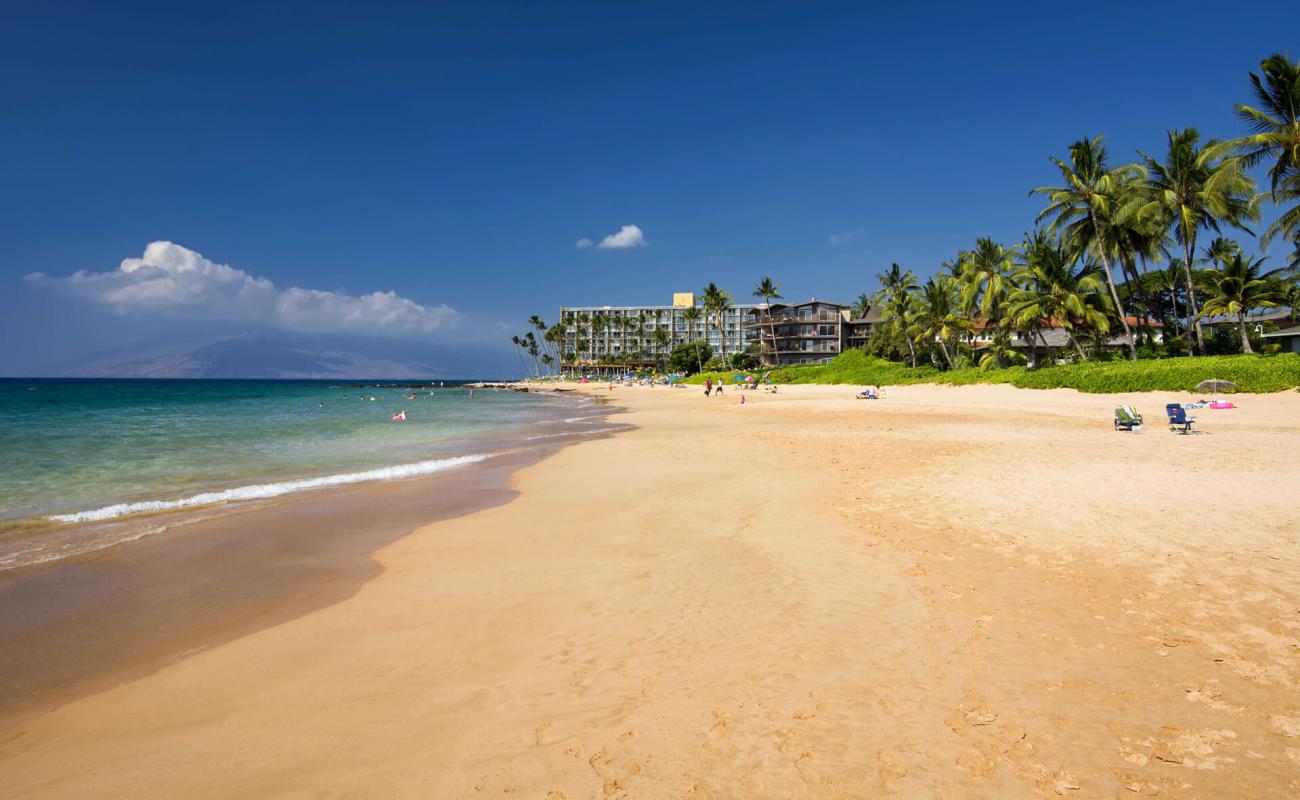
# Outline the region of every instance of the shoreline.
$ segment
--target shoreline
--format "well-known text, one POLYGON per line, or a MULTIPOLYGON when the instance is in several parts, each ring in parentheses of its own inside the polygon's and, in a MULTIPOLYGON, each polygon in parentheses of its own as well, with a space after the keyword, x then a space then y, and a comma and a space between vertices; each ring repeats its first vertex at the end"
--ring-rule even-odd
MULTIPOLYGON (((515 494, 509 487, 510 475, 575 442, 607 433, 576 430, 554 440, 489 453, 486 459, 455 470, 420 477, 363 482, 299 492, 176 526, 159 535, 144 536, 57 560, 0 571, 0 659, 0 726, 12 725, 80 698, 148 675, 178 660, 347 599, 384 569, 373 556, 380 548, 429 524, 509 502, 515 494)), ((609 408, 591 419, 603 423, 618 409, 609 408)))
POLYGON ((376 551, 383 571, 344 601, 230 641, 0 733, 0 768, 18 795, 128 797, 146 791, 188 796, 353 794, 357 795, 614 797, 1095 796, 1273 796, 1300 791, 1300 668, 1296 656, 1300 514, 1289 500, 1292 475, 1274 457, 1300 443, 1300 397, 1241 394, 1236 411, 1202 414, 1203 436, 1173 436, 1154 423, 1139 435, 1113 432, 1109 409, 1128 402, 1156 420, 1167 393, 1100 397, 1059 390, 923 386, 891 388, 887 401, 854 401, 842 387, 783 387, 780 395, 707 399, 695 391, 620 387, 589 392, 625 408, 632 430, 576 443, 512 474, 513 501, 422 527, 376 551))

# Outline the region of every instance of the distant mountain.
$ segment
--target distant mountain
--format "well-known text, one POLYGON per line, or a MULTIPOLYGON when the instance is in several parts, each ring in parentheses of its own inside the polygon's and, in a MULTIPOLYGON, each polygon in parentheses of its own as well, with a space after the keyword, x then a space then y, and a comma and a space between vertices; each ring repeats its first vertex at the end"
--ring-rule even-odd
POLYGON ((474 376, 480 371, 466 365, 464 353, 442 358, 439 365, 405 354, 386 355, 382 350, 399 348, 384 342, 347 343, 336 346, 295 337, 251 334, 197 344, 173 344, 98 354, 63 371, 65 375, 73 377, 170 378, 251 378, 274 379, 347 378, 364 377, 406 379, 474 376))

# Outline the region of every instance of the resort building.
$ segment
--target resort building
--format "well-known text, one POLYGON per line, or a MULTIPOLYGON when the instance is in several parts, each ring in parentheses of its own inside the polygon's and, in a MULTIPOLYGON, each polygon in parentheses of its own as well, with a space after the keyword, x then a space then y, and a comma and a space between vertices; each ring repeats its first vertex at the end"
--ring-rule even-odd
POLYGON ((864 316, 856 318, 850 317, 845 323, 845 349, 864 348, 876 327, 882 321, 882 315, 878 308, 873 307, 868 309, 864 316))
MULTIPOLYGON (((762 305, 751 308, 746 326, 752 338, 761 343, 761 361, 766 366, 828 363, 844 350, 849 326, 849 308, 841 304, 813 299, 805 302, 792 304, 774 303, 769 307, 762 305)), ((861 327, 866 321, 858 321, 861 327)))
MULTIPOLYGON (((1257 336, 1266 344, 1278 345, 1282 353, 1300 353, 1300 324, 1293 317, 1293 311, 1289 307, 1246 316, 1245 322, 1250 336, 1257 336)), ((1235 315, 1225 315, 1206 318, 1201 322, 1206 336, 1225 327, 1232 331, 1235 337, 1238 333, 1240 324, 1235 315)))
POLYGON ((602 364, 629 367, 654 364, 678 345, 695 341, 707 341, 715 355, 721 355, 724 342, 727 354, 743 352, 748 344, 746 324, 750 312, 758 306, 750 304, 735 304, 724 312, 721 332, 716 325, 716 320, 706 315, 702 307, 697 306, 694 292, 674 293, 672 305, 561 307, 560 320, 565 327, 562 362, 567 366, 602 364), (687 317, 687 310, 695 307, 700 317, 692 323, 687 317))

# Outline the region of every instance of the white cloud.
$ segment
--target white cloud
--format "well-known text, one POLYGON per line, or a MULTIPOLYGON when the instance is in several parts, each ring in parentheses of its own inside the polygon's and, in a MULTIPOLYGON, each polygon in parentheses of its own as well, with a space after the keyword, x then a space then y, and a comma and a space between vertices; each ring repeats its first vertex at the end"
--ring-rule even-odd
POLYGON ((594 243, 591 239, 584 237, 579 239, 578 239, 575 246, 580 249, 592 247, 594 243))
POLYGON ((141 258, 125 258, 116 270, 100 273, 79 271, 61 279, 34 272, 26 277, 31 282, 48 285, 114 308, 120 314, 185 314, 214 319, 271 324, 287 330, 303 332, 355 332, 385 335, 429 333, 454 324, 461 315, 445 305, 427 307, 389 291, 359 295, 294 287, 279 289, 272 281, 208 259, 194 251, 172 242, 156 241, 149 244, 141 258))
POLYGON ((856 240, 859 235, 859 231, 855 230, 851 230, 837 233, 834 233, 829 236, 829 245, 836 246, 847 244, 856 240))
POLYGON ((624 225, 615 233, 606 236, 596 245, 598 249, 620 249, 644 246, 647 244, 642 230, 637 225, 624 225))

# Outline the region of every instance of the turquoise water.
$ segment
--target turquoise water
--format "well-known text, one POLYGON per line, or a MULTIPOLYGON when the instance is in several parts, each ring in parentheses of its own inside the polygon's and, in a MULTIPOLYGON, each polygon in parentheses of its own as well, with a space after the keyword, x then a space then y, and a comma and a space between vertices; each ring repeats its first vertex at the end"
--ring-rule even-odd
POLYGON ((417 476, 460 467, 520 443, 564 436, 580 428, 595 409, 570 398, 480 389, 473 394, 464 386, 397 388, 382 385, 320 381, 78 380, 4 380, 0 380, 0 566, 4 566, 4 535, 49 526, 122 520, 137 515, 262 499, 328 485, 417 476), (405 410, 405 421, 393 421, 392 415, 405 410))

